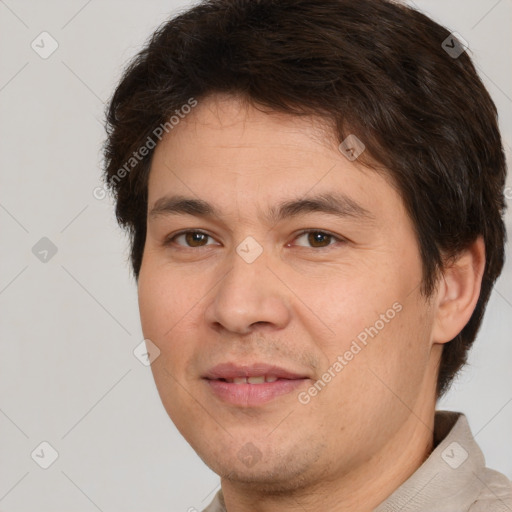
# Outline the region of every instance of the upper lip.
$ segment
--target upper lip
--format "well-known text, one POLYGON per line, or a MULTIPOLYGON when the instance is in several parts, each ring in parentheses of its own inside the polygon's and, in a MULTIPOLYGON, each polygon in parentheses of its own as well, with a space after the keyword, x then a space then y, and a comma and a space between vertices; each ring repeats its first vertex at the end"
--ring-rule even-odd
POLYGON ((230 379, 246 377, 269 376, 274 376, 278 378, 294 380, 308 378, 307 376, 278 366, 264 363, 252 363, 248 364, 238 363, 223 363, 215 366, 204 374, 203 378, 211 380, 224 379, 230 379))

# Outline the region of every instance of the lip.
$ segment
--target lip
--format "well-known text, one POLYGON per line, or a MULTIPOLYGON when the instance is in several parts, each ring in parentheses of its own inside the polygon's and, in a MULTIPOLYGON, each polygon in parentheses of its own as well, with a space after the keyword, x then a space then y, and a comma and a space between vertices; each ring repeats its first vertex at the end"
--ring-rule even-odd
POLYGON ((231 363, 224 363, 215 366, 208 371, 203 377, 204 378, 213 380, 218 379, 231 379, 245 377, 251 377, 263 375, 272 375, 278 377, 278 379, 287 379, 291 380, 308 378, 306 375, 291 371, 276 365, 272 365, 264 363, 237 364, 231 363))
POLYGON ((213 394, 222 401, 238 406, 253 407, 269 402, 279 397, 290 393, 303 385, 305 381, 309 380, 308 376, 279 366, 262 363, 239 364, 229 363, 223 363, 212 368, 202 377, 213 394), (252 383, 241 383, 227 382, 226 380, 255 377, 268 376, 272 377, 274 382, 252 383))

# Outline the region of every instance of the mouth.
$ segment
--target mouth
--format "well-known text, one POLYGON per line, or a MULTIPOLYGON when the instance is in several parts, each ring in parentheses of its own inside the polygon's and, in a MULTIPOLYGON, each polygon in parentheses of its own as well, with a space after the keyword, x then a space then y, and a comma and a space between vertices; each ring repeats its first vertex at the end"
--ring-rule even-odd
POLYGON ((243 407, 254 407, 269 402, 292 392, 309 380, 309 376, 280 367, 263 363, 247 364, 236 364, 226 363, 214 367, 202 377, 211 392, 223 402, 243 407))
POLYGON ((261 376, 242 377, 234 378, 220 378, 214 380, 218 380, 232 384, 262 384, 266 382, 274 382, 278 380, 278 377, 274 375, 263 375, 261 376))

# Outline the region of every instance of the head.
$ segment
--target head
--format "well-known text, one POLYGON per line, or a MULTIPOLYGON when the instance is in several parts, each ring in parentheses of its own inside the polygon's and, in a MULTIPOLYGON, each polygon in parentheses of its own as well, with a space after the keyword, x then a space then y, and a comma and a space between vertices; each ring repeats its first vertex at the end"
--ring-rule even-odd
POLYGON ((451 33, 417 11, 394 2, 379 0, 215 0, 200 4, 163 24, 127 69, 109 105, 105 178, 114 194, 118 221, 130 234, 132 268, 137 281, 143 332, 162 352, 151 367, 164 405, 177 427, 208 465, 221 475, 233 473, 246 482, 320 477, 328 465, 341 474, 374 456, 414 416, 424 417, 461 367, 476 336, 493 285, 503 267, 505 230, 503 221, 505 162, 494 106, 466 51, 455 58, 441 46, 451 33), (260 373, 290 372, 277 397, 242 395, 237 403, 226 401, 226 363, 278 365, 281 371, 262 366, 260 373))

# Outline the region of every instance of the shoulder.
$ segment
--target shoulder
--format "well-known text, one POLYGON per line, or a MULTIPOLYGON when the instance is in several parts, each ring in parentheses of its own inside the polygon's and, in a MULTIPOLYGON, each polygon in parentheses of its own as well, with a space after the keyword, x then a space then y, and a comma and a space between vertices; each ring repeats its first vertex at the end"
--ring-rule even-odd
POLYGON ((512 509, 512 484, 506 476, 494 470, 488 468, 484 468, 475 475, 482 485, 481 490, 477 498, 467 512, 510 512, 512 509))

